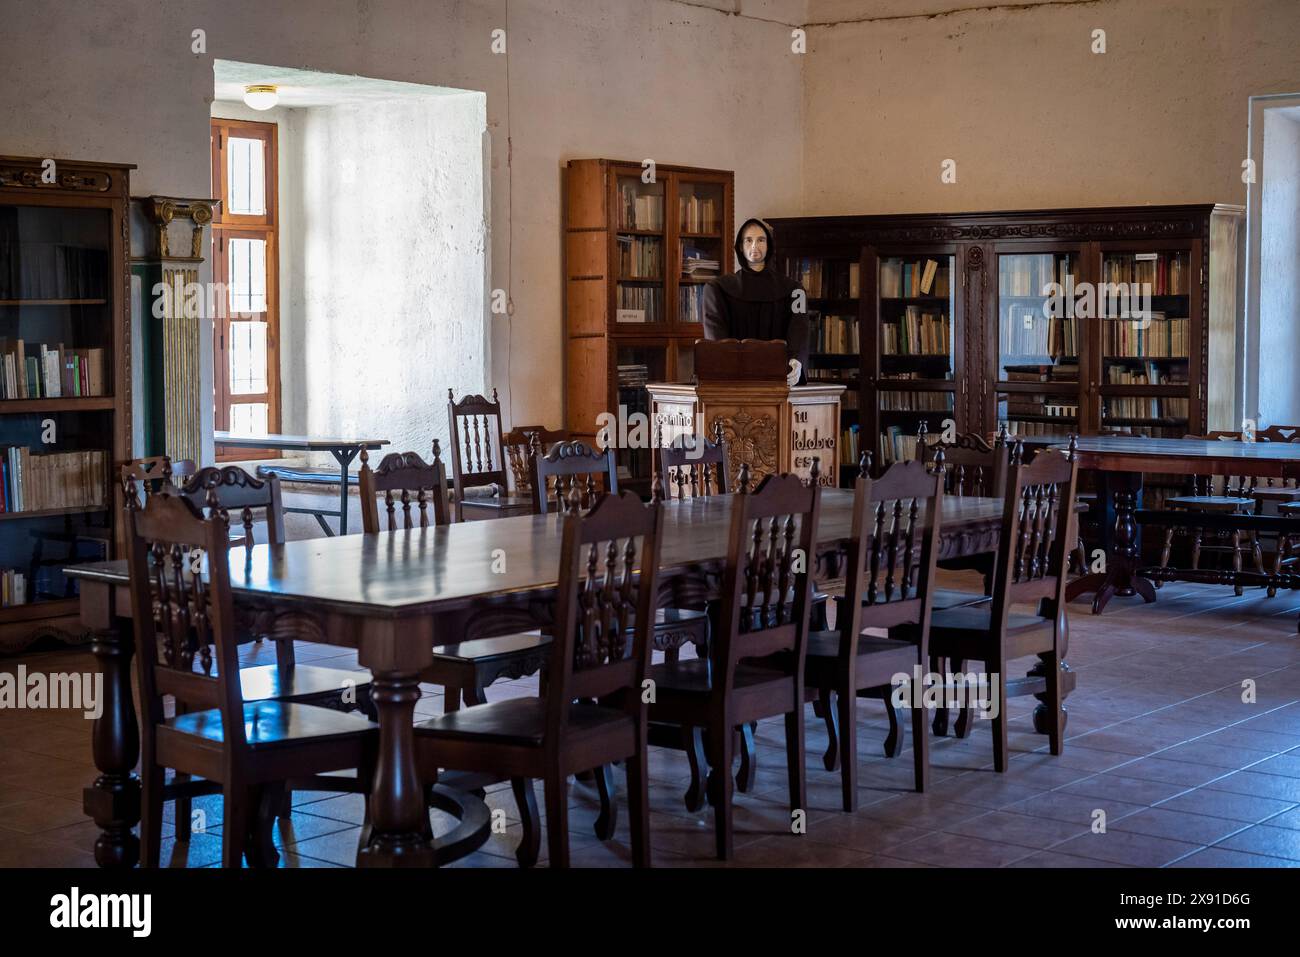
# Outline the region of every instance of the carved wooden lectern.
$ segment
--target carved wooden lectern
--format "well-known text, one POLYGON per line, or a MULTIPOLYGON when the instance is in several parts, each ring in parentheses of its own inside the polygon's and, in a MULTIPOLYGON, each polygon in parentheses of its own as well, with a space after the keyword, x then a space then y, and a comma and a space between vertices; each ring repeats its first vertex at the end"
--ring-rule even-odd
POLYGON ((839 470, 840 397, 845 387, 834 383, 788 387, 786 348, 784 341, 729 340, 699 341, 695 344, 695 368, 697 383, 648 383, 654 427, 664 445, 683 433, 713 435, 718 422, 727 445, 731 472, 729 488, 735 488, 741 463, 749 463, 751 484, 774 472, 793 472, 808 479, 814 455, 819 458, 821 485, 837 487, 839 470))

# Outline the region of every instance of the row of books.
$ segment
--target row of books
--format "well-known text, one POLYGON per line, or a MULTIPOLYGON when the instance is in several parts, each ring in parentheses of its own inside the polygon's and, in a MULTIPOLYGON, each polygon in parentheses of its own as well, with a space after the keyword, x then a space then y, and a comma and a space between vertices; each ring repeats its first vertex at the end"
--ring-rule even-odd
POLYGON ((1165 318, 1160 314, 1153 312, 1151 322, 1110 320, 1103 324, 1103 355, 1109 357, 1158 357, 1181 358, 1189 355, 1190 339, 1190 321, 1186 318, 1165 318))
POLYGON ((81 349, 67 349, 61 342, 50 348, 44 344, 27 344, 20 338, 11 345, 7 339, 0 338, 0 397, 7 399, 72 397, 106 395, 108 388, 107 351, 103 348, 81 349))
POLYGON ((4 569, 0 574, 0 606, 7 608, 28 603, 26 575, 15 569, 4 569))
POLYGON ((20 241, 4 234, 6 228, 0 224, 0 300, 25 299, 102 299, 108 296, 109 257, 106 250, 58 243, 20 241))
POLYGON ((946 315, 921 311, 919 307, 909 306, 898 322, 881 322, 881 352, 887 355, 949 355, 951 348, 950 323, 946 315))
POLYGON ((952 392, 922 392, 880 391, 879 396, 879 406, 882 411, 914 411, 943 412, 952 411, 952 392))
POLYGON ((1150 286, 1152 295, 1185 295, 1189 293, 1189 277, 1188 256, 1187 252, 1167 253, 1152 253, 1109 255, 1102 262, 1102 280, 1107 283, 1146 284, 1150 286))
POLYGON ((687 277, 706 276, 715 276, 719 274, 721 268, 720 261, 707 251, 698 247, 681 243, 681 266, 682 274, 687 277))
POLYGON ((1186 366, 1174 366, 1164 367, 1153 362, 1145 362, 1139 367, 1112 365, 1107 366, 1107 380, 1109 384, 1118 385, 1186 385, 1188 381, 1186 366))
POLYGON ((1008 357, 1003 356, 1003 381, 1014 382, 1060 382, 1077 383, 1079 379, 1079 365, 1076 357, 1067 357, 1052 364, 1010 364, 1005 361, 1008 357))
POLYGON ((914 431, 909 431, 897 426, 890 426, 881 430, 880 439, 880 456, 882 464, 889 464, 895 462, 906 462, 914 460, 917 456, 918 438, 914 431))
MULTIPOLYGON (((1152 425, 1133 425, 1117 426, 1104 423, 1100 434, 1107 435, 1116 434, 1152 438, 1182 438, 1187 432, 1186 428, 1182 427, 1156 426, 1152 425)), ((1143 494, 1144 507, 1160 509, 1161 505, 1151 504, 1149 491, 1157 486, 1144 481, 1143 494)))
POLYGON ((661 240, 652 237, 618 236, 619 260, 619 273, 620 277, 658 279, 662 276, 661 261, 661 240))
POLYGON ((810 298, 820 298, 835 299, 856 298, 860 297, 860 268, 857 262, 845 260, 828 260, 820 258, 797 258, 787 261, 787 269, 792 279, 796 280, 810 298))
POLYGON ((28 447, 7 446, 0 457, 0 511, 9 512, 34 511, 60 508, 103 507, 106 501, 108 451, 92 450, 57 453, 32 453, 28 447))
POLYGON ((860 427, 855 423, 841 430, 839 449, 839 461, 841 465, 857 465, 861 453, 860 444, 860 427))
POLYGON ((831 315, 825 316, 817 315, 812 318, 811 340, 813 352, 844 354, 857 354, 860 350, 860 339, 856 317, 837 316, 831 315))
POLYGON ((946 297, 949 293, 949 267, 931 259, 909 262, 899 259, 886 259, 881 261, 879 269, 880 283, 880 298, 903 298, 923 296, 946 297))
POLYGON ((721 221, 720 214, 720 200, 716 197, 703 197, 693 194, 681 196, 679 200, 679 229, 684 232, 693 233, 710 233, 719 231, 721 221))
POLYGON ((1029 356, 1077 356, 1079 351, 1079 331, 1081 320, 1074 318, 1044 316, 1039 308, 1010 303, 1004 304, 1000 332, 1001 349, 1006 353, 1029 356))
POLYGON ((1071 417, 1062 417, 1057 421, 1050 422, 1032 421, 1022 421, 1010 418, 1000 421, 1000 426, 1005 426, 1008 435, 1016 437, 1043 436, 1065 436, 1073 429, 1077 429, 1077 420, 1071 417))
POLYGON ((621 180, 619 184, 619 229, 660 230, 664 229, 663 214, 664 205, 662 193, 642 193, 639 188, 641 184, 637 181, 621 180))
POLYGON ((1045 297, 1047 287, 1056 282, 1065 287, 1067 279, 1073 272, 1074 264, 1070 255, 1030 254, 1004 256, 1000 257, 999 282, 1000 296, 1045 297))
POLYGON ((1158 398, 1125 396, 1123 397, 1108 397, 1103 400, 1103 416, 1108 418, 1125 419, 1188 419, 1190 400, 1186 398, 1158 398))
POLYGON ((705 285, 694 284, 679 287, 679 309, 677 318, 679 322, 697 322, 702 323, 704 318, 704 303, 705 285))
POLYGON ((628 322, 661 322, 662 312, 662 289, 658 287, 632 286, 619 285, 617 289, 617 306, 616 321, 621 323, 628 322))

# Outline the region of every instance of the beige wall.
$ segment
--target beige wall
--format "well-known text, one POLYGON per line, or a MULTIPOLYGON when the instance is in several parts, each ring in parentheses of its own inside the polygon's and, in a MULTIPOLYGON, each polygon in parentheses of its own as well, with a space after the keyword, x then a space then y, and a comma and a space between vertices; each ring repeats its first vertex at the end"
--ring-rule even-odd
MULTIPOLYGON (((117 0, 107 4, 60 0, 30 3, 5 0, 0 25, 0 152, 136 163, 133 193, 202 196, 209 190, 208 129, 213 57, 487 92, 490 217, 489 283, 510 290, 516 309, 513 319, 490 318, 485 354, 487 381, 496 384, 518 416, 559 425, 562 419, 561 166, 570 158, 602 156, 736 169, 737 213, 799 213, 801 146, 800 58, 790 53, 790 22, 802 19, 802 0, 765 0, 744 4, 753 15, 734 16, 735 3, 686 4, 668 0, 322 0, 117 0), (491 30, 508 27, 508 58, 490 52, 491 30), (191 54, 191 30, 207 30, 207 54, 191 54)), ((443 394, 440 383, 429 382, 430 396, 443 394)), ((418 210, 412 210, 410 229, 419 230, 418 210)))
POLYGON ((804 211, 808 214, 982 210, 1084 205, 1246 201, 1240 170, 1247 148, 1248 95, 1300 90, 1300 4, 1292 0, 1101 0, 1097 2, 1013 3, 993 7, 949 0, 809 0, 810 27, 804 79, 804 211), (941 162, 957 160, 957 184, 940 182, 941 162), (1104 28, 1108 52, 1098 55, 1090 51, 1091 33, 1104 28), (888 18, 845 23, 861 16, 888 18))

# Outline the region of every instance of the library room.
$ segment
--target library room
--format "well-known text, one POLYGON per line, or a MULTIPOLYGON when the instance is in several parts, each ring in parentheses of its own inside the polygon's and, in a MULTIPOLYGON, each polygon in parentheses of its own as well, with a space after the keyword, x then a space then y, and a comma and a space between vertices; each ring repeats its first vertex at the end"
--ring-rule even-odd
MULTIPOLYGON (((186 939, 195 891, 247 913, 255 898, 234 870, 323 870, 276 884, 294 905, 330 882, 390 921, 415 904, 408 886, 359 876, 374 867, 494 870, 691 868, 897 868, 905 899, 938 887, 984 907, 1036 888, 1022 871, 1104 869, 1066 879, 1078 930, 1247 928, 1281 912, 1280 871, 1300 866, 1300 5, 1287 0, 497 0, 0 0, 0 529, 0 878, 15 921, 186 939)), ((451 898, 466 917, 514 890, 466 882, 451 898)), ((1060 908, 1018 907, 1015 920, 1055 930, 1060 908)), ((901 933, 931 895, 888 910, 901 933)), ((294 939, 326 936, 305 913, 294 939)))

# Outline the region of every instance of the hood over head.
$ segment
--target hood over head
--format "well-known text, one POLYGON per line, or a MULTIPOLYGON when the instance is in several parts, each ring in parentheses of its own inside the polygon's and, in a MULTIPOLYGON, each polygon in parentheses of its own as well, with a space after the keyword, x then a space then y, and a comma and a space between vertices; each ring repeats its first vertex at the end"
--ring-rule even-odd
POLYGON ((761 227, 766 236, 768 245, 767 255, 764 261, 764 270, 770 270, 775 257, 775 248, 773 230, 765 221, 757 218, 751 218, 742 223, 737 232, 734 244, 734 248, 740 268, 744 271, 755 272, 744 254, 742 238, 747 227, 755 224, 761 227))

